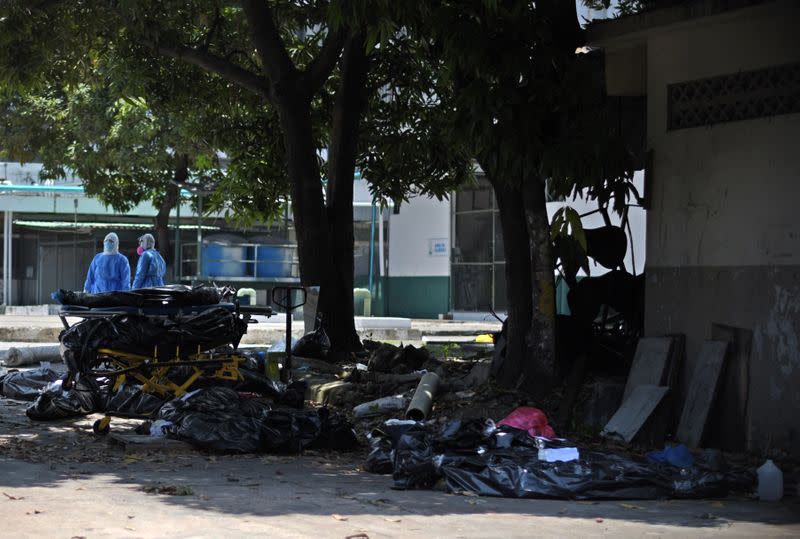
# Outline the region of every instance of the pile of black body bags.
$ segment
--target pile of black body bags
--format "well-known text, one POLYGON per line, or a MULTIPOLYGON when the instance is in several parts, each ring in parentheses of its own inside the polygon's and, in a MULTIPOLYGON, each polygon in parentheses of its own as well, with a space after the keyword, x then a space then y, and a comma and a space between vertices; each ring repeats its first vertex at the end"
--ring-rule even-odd
POLYGON ((370 434, 371 449, 365 467, 369 472, 393 475, 394 489, 427 489, 439 487, 453 493, 467 492, 487 496, 519 498, 586 499, 643 499, 724 497, 730 490, 745 491, 752 489, 754 479, 751 471, 727 469, 718 452, 702 452, 691 467, 680 468, 664 463, 651 462, 643 458, 617 455, 609 452, 580 450, 580 457, 567 461, 548 462, 542 455, 546 450, 563 448, 569 445, 564 441, 532 437, 524 431, 479 420, 455 420, 440 426, 410 421, 390 420, 370 434))
MULTIPOLYGON (((352 449, 358 445, 352 426, 342 417, 325 409, 304 409, 305 384, 301 382, 286 384, 267 378, 256 370, 256 360, 246 361, 240 366, 241 379, 223 384, 218 379, 192 385, 194 389, 179 398, 164 399, 142 390, 139 384, 125 383, 112 392, 108 380, 78 375, 69 388, 64 387, 65 373, 49 366, 23 371, 12 371, 0 377, 0 391, 8 398, 33 401, 25 412, 32 420, 50 420, 81 416, 97 412, 150 419, 138 430, 144 434, 161 435, 186 441, 200 448, 224 452, 296 452, 307 448, 352 449)), ((186 368, 174 367, 167 376, 178 384, 190 374, 186 368)))

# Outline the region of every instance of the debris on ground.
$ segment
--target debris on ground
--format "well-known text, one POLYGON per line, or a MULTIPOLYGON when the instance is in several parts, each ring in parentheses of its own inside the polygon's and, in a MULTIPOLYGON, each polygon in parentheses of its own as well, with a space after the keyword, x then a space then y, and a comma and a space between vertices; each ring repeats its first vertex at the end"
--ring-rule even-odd
MULTIPOLYGON (((240 350, 236 346, 246 326, 235 308, 214 307, 168 323, 127 315, 93 319, 64 331, 63 344, 67 374, 51 366, 0 374, 0 391, 8 397, 33 401, 24 404, 9 400, 7 417, 19 417, 26 404, 29 419, 45 420, 69 442, 59 448, 46 447, 46 439, 16 435, 21 426, 4 417, 13 435, 0 437, 0 454, 43 462, 110 460, 127 465, 140 461, 130 449, 154 456, 162 440, 187 449, 236 455, 305 453, 319 459, 339 458, 332 452, 365 448, 363 468, 375 474, 391 474, 394 489, 444 489, 453 494, 526 498, 629 499, 720 497, 731 491, 753 491, 753 465, 746 457, 740 462, 716 450, 691 451, 688 446, 667 444, 662 451, 650 451, 578 431, 573 423, 550 422, 561 398, 558 389, 546 400, 537 400, 517 390, 497 387, 491 378, 493 349, 488 337, 481 337, 480 348, 467 343, 438 343, 427 347, 364 341, 367 356, 352 356, 347 362, 332 364, 327 353, 331 343, 321 328, 294 343, 295 359, 286 384, 275 375, 268 346, 240 350), (160 344, 152 358, 181 360, 167 368, 135 364, 109 376, 101 375, 114 358, 100 349, 118 344, 125 354, 134 354, 142 337, 160 344), (106 437, 85 435, 98 414, 140 418, 113 422, 125 426, 124 444, 109 444, 106 437), (181 338, 187 337, 194 350, 184 353, 181 338), (221 334, 207 335, 211 326, 221 326, 221 334), (136 437, 152 443, 127 443, 136 437)), ((145 492, 169 495, 192 495, 191 486, 151 484, 145 492)), ((668 359, 651 368, 662 387, 669 387, 674 360, 668 359)), ((620 401, 630 400, 646 384, 636 383, 628 393, 624 381, 620 383, 620 401)), ((94 433, 103 434, 109 427, 106 418, 94 422, 94 433)), ((126 302, 151 301, 128 294, 120 297, 126 302)), ((100 301, 87 295, 75 298, 88 303, 100 301)), ((649 374, 642 365, 637 380, 649 374)), ((647 416, 635 425, 637 433, 647 416)))
POLYGON ((189 485, 162 485, 147 485, 138 489, 141 491, 150 494, 158 494, 174 496, 189 496, 194 495, 194 490, 189 485))

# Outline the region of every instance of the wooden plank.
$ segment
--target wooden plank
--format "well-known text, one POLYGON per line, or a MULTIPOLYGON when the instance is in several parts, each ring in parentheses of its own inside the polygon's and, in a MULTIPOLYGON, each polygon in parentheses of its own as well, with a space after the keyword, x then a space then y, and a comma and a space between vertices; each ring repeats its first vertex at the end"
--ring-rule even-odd
POLYGON ((728 357, 719 382, 718 396, 711 410, 710 420, 706 437, 708 442, 713 443, 713 447, 730 452, 741 452, 750 448, 750 424, 748 412, 750 369, 750 358, 753 336, 753 332, 749 330, 715 323, 712 327, 712 340, 729 341, 728 357))
POLYGON ((122 445, 125 450, 132 450, 173 451, 177 450, 180 451, 193 450, 193 447, 188 443, 178 440, 161 437, 154 437, 146 435, 130 434, 126 434, 111 432, 108 436, 116 442, 122 445))
POLYGON ((663 386, 667 380, 667 369, 673 345, 673 339, 669 337, 648 337, 639 340, 624 392, 624 400, 628 397, 636 386, 646 385, 663 386))
POLYGON ((693 373, 684 406, 678 426, 676 438, 691 448, 697 448, 702 443, 708 417, 716 396, 719 378, 725 361, 728 345, 727 341, 716 341, 708 340, 703 343, 698 364, 693 373))
POLYGON ((669 387, 652 385, 637 385, 631 392, 600 434, 606 437, 617 437, 627 443, 631 442, 664 397, 669 392, 669 387))
POLYGON ((684 362, 686 346, 686 339, 684 334, 674 334, 667 336, 673 339, 670 355, 666 369, 665 378, 662 383, 674 391, 677 389, 682 368, 684 362))

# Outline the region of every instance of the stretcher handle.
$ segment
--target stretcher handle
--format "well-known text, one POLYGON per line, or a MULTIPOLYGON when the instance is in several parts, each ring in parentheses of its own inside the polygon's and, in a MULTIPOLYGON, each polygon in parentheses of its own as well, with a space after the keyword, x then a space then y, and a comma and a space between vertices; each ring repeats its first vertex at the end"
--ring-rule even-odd
POLYGON ((292 329, 292 310, 305 304, 306 302, 306 291, 304 287, 283 286, 272 288, 272 301, 276 304, 286 309, 286 329, 285 344, 286 356, 285 361, 280 373, 281 382, 288 383, 290 380, 292 365, 292 345, 291 341, 292 329), (294 289, 302 292, 302 301, 296 304, 291 303, 292 293, 294 289), (276 292, 283 292, 283 298, 277 297, 276 292))

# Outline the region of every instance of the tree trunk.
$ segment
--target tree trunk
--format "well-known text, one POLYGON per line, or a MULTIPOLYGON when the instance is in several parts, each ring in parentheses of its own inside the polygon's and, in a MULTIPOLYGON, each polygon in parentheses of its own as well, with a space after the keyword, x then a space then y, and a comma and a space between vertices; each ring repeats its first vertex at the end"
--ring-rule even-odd
POLYGON ((333 113, 327 204, 328 234, 332 257, 331 285, 321 290, 319 309, 325 315, 324 326, 331 339, 333 354, 345 355, 361 349, 361 344, 354 327, 354 307, 353 303, 354 269, 353 192, 353 184, 360 118, 366 103, 366 81, 368 64, 363 36, 358 34, 348 37, 343 53, 340 85, 337 92, 333 113))
POLYGON ((543 396, 551 391, 556 378, 555 331, 555 290, 550 238, 550 228, 547 214, 544 181, 531 180, 524 183, 522 196, 530 244, 531 276, 533 296, 533 314, 528 339, 528 348, 535 361, 527 362, 523 374, 522 387, 538 396, 543 396))
POLYGON ((496 377, 501 386, 515 388, 521 380, 520 374, 526 371, 526 364, 536 360, 529 352, 527 342, 527 335, 532 323, 533 299, 531 276, 530 243, 521 193, 518 189, 510 187, 503 181, 490 177, 498 206, 504 243, 506 287, 508 314, 505 360, 499 368, 496 377))
POLYGON ((164 194, 160 201, 158 208, 158 212, 154 219, 154 224, 156 233, 157 247, 162 256, 167 264, 167 268, 172 268, 173 275, 177 276, 177 268, 174 263, 169 230, 169 219, 170 213, 179 201, 179 188, 176 184, 181 184, 185 183, 188 177, 188 155, 182 154, 178 159, 174 176, 175 182, 168 185, 164 194))
POLYGON ((301 285, 306 286, 326 286, 330 271, 331 258, 327 235, 327 230, 318 158, 313 138, 310 111, 310 104, 306 98, 287 96, 277 107, 282 128, 286 153, 288 173, 291 183, 292 208, 297 240, 301 285))

